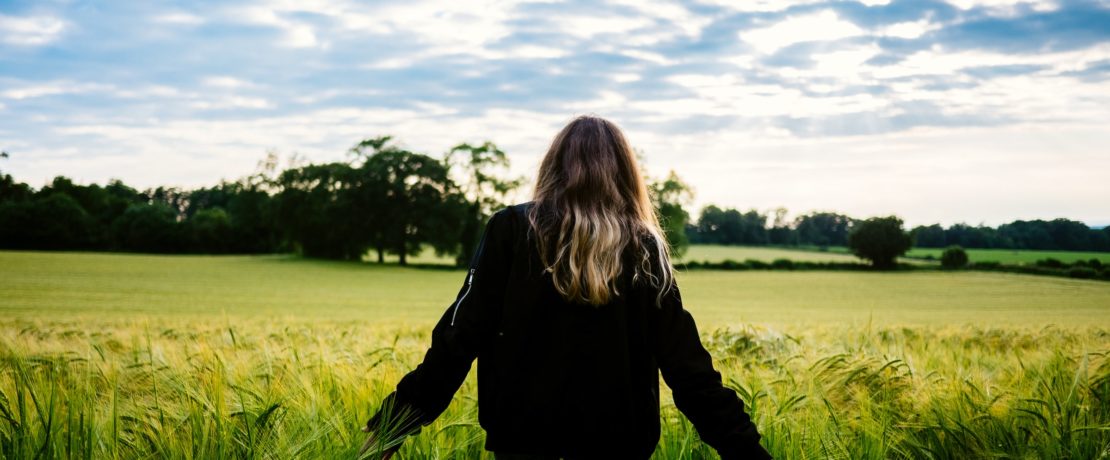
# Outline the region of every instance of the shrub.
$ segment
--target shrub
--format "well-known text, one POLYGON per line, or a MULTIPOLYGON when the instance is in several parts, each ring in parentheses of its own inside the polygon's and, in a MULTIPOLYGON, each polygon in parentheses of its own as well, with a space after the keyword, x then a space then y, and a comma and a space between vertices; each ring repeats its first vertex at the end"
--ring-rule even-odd
POLYGON ((753 269, 767 269, 771 267, 768 263, 755 259, 746 259, 745 264, 749 267, 753 269))
POLYGON ((1052 268, 1065 268, 1066 265, 1061 261, 1057 259, 1053 258, 1047 258, 1045 259, 1037 260, 1034 264, 1041 267, 1052 268))
POLYGON ((1087 267, 1073 267, 1067 271, 1068 277, 1086 279, 1090 279, 1095 278, 1098 274, 1094 269, 1087 267))
POLYGON ((792 260, 783 258, 773 260, 771 264, 772 268, 776 269, 780 269, 793 270, 796 266, 792 260))
POLYGON ((967 266, 969 259, 965 250, 960 245, 952 245, 945 249, 941 256, 941 266, 947 269, 958 269, 967 266))
POLYGON ((727 259, 719 263, 720 267, 727 270, 732 270, 737 269, 740 264, 735 261, 731 259, 727 259))
POLYGON ((1001 263, 997 261, 981 261, 977 262, 971 263, 971 267, 975 268, 986 269, 990 269, 999 268, 1001 265, 1001 263))

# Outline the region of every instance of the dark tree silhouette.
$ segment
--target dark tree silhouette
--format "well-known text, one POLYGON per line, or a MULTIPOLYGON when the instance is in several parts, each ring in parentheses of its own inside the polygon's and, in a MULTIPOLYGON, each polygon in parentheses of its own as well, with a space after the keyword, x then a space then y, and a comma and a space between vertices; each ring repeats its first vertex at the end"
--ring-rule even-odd
POLYGON ((887 217, 876 217, 865 220, 857 225, 848 236, 848 244, 854 254, 860 257, 871 261, 873 267, 881 269, 890 269, 896 266, 896 258, 904 253, 912 247, 912 237, 902 229, 903 221, 895 215, 887 217))
POLYGON ((692 188, 679 177, 672 169, 666 178, 655 181, 649 181, 649 190, 654 205, 658 212, 666 238, 676 258, 682 257, 688 248, 690 242, 686 234, 686 228, 691 215, 683 208, 693 197, 692 188))
POLYGON ((479 233, 492 213, 508 204, 507 200, 510 193, 522 185, 526 179, 522 177, 506 177, 510 163, 508 156, 494 143, 487 141, 478 146, 462 143, 451 148, 444 157, 444 163, 453 177, 451 193, 457 194, 465 209, 465 217, 461 222, 460 249, 456 257, 456 265, 463 266, 468 264, 481 236, 479 233))

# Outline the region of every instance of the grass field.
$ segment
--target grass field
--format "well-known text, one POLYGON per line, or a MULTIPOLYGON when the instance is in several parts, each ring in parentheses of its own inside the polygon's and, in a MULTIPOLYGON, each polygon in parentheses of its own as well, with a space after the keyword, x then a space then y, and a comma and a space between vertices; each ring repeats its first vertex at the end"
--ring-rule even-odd
MULTIPOLYGON (((464 278, 462 271, 303 260, 287 256, 226 257, 0 252, 0 455, 4 458, 353 458, 362 437, 357 429, 402 375, 418 363, 429 340, 430 327, 452 300, 464 278)), ((729 272, 702 270, 678 274, 683 294, 727 383, 742 395, 765 437, 764 444, 778 458, 1100 458, 1110 445, 1110 283, 989 272, 729 272)), ((399 458, 476 458, 482 455, 483 433, 476 423, 476 390, 473 372, 445 414, 406 444, 399 458)), ((664 392, 663 435, 654 458, 713 458, 664 392)))
MULTIPOLYGON (((852 254, 847 247, 837 246, 827 247, 823 251, 816 247, 731 246, 698 244, 690 246, 686 253, 678 260, 686 262, 698 261, 715 263, 729 259, 740 262, 750 259, 771 262, 777 259, 787 259, 795 261, 822 262, 866 262, 852 254)), ((971 262, 997 261, 1004 264, 1030 264, 1042 259, 1053 258, 1066 263, 1082 260, 1098 259, 1106 264, 1110 264, 1110 253, 1102 252, 1025 250, 995 249, 966 249, 971 262)), ((932 263, 922 259, 930 255, 939 260, 943 248, 913 248, 907 252, 906 257, 899 258, 899 262, 913 264, 932 263)), ((451 256, 439 257, 430 250, 426 250, 420 255, 410 258, 410 262, 417 264, 453 265, 454 260, 451 256)), ((386 256, 386 262, 396 262, 397 256, 386 256)))
POLYGON ((749 259, 753 259, 768 262, 778 259, 788 259, 796 261, 827 262, 860 262, 861 260, 853 255, 846 253, 822 252, 807 250, 800 250, 770 247, 707 245, 691 245, 680 260, 687 261, 701 261, 718 262, 728 259, 740 262, 749 259))
MULTIPOLYGON (((1105 264, 1110 264, 1110 253, 1102 252, 1060 251, 1026 250, 994 249, 966 249, 970 262, 984 262, 993 261, 1005 264, 1031 264, 1041 259, 1053 258, 1066 263, 1071 263, 1080 260, 1098 259, 1105 264)), ((937 259, 941 256, 943 248, 915 248, 908 251, 907 256, 916 257, 925 257, 930 255, 937 259)))

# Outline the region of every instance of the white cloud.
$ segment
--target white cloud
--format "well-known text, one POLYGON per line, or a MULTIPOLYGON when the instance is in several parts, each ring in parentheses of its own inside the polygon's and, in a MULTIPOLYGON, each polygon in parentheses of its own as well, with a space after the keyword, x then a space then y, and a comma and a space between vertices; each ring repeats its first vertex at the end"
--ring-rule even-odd
POLYGON ((53 128, 52 139, 64 141, 74 135, 83 139, 81 150, 63 156, 61 162, 45 160, 63 151, 40 145, 39 150, 21 149, 23 156, 44 159, 35 162, 32 170, 23 170, 19 177, 31 180, 35 174, 80 171, 86 180, 103 182, 125 168, 135 174, 125 178, 128 183, 140 187, 171 184, 187 186, 206 185, 218 177, 233 178, 248 174, 267 149, 274 148, 284 152, 298 152, 313 161, 333 161, 343 158, 345 150, 362 138, 389 133, 412 150, 438 156, 460 142, 494 141, 513 156, 514 174, 532 174, 550 138, 570 119, 568 115, 511 109, 492 109, 460 116, 457 109, 433 102, 419 102, 416 109, 358 108, 329 108, 295 114, 218 120, 199 119, 121 120, 117 123, 84 123, 53 128))
POLYGON ((250 82, 229 76, 210 76, 202 79, 203 84, 213 87, 234 89, 239 88, 247 88, 257 86, 250 82))
POLYGON ((738 11, 745 12, 767 12, 782 11, 794 6, 819 3, 823 0, 746 0, 742 1, 732 0, 706 0, 707 3, 725 7, 738 11))
MULTIPOLYGON (((653 0, 616 0, 612 3, 633 7, 641 14, 654 19, 672 24, 686 37, 697 37, 705 27, 712 22, 713 18, 708 16, 696 14, 679 4, 667 1, 653 0)), ((659 36, 659 40, 673 38, 672 34, 665 33, 659 36)), ((657 31, 658 28, 652 27, 652 31, 657 31)))
POLYGON ((284 18, 280 12, 274 9, 261 6, 250 6, 233 10, 231 14, 233 18, 249 23, 271 26, 282 31, 283 39, 280 44, 287 47, 300 48, 315 47, 320 43, 317 39, 315 31, 311 25, 301 22, 284 18))
POLYGON ((835 78, 842 82, 860 82, 861 71, 864 67, 865 62, 877 55, 881 50, 876 44, 869 44, 822 53, 812 54, 811 58, 814 62, 813 67, 804 71, 809 75, 835 78))
POLYGON ((193 108, 204 109, 246 108, 253 109, 261 109, 272 108, 273 104, 267 100, 262 98, 231 95, 208 100, 204 100, 196 101, 190 104, 193 108))
POLYGON ((863 35, 864 31, 853 23, 839 18, 834 11, 826 10, 821 12, 800 16, 791 16, 782 21, 766 27, 753 30, 739 32, 740 39, 749 43, 761 53, 772 53, 786 46, 797 43, 813 41, 827 41, 863 35))
POLYGON ((1001 13, 1011 13, 1015 11, 1015 7, 1024 5, 1028 6, 1037 11, 1051 11, 1059 8, 1059 2, 1055 0, 946 0, 946 2, 964 10, 980 7, 986 8, 1001 13))
MULTIPOLYGON (((460 141, 494 140, 509 152, 518 173, 531 174, 552 137, 573 114, 595 112, 624 125, 632 143, 646 152, 652 172, 674 168, 698 188, 698 204, 767 208, 780 204, 798 212, 821 206, 860 216, 897 211, 913 223, 965 218, 1001 220, 1067 211, 1068 217, 1106 219, 1096 198, 1110 193, 1098 174, 1110 168, 1104 149, 1110 135, 1101 125, 1110 118, 1110 83, 1064 75, 1110 58, 1110 44, 1069 52, 998 53, 984 50, 954 51, 938 47, 912 54, 902 63, 874 64, 881 40, 853 40, 813 47, 799 66, 771 66, 761 59, 794 43, 831 41, 851 37, 919 38, 943 25, 931 18, 867 28, 821 9, 759 24, 725 41, 699 41, 715 14, 666 1, 615 0, 622 16, 600 20, 565 8, 547 18, 522 18, 516 1, 450 2, 411 0, 397 4, 340 0, 251 0, 248 4, 195 15, 172 13, 142 18, 176 26, 158 28, 176 34, 208 20, 231 26, 262 26, 276 45, 298 49, 266 49, 254 33, 222 35, 236 46, 256 46, 264 64, 275 62, 313 63, 297 68, 298 78, 249 81, 257 73, 225 65, 228 57, 206 36, 193 37, 220 68, 175 60, 181 68, 144 66, 149 60, 124 56, 108 62, 101 49, 90 54, 98 82, 70 81, 64 76, 22 80, 0 77, 0 107, 9 117, 2 129, 7 145, 20 146, 17 176, 32 183, 61 173, 99 182, 126 170, 125 180, 140 187, 163 184, 196 186, 248 173, 267 148, 304 153, 311 161, 336 161, 358 138, 391 133, 418 151, 437 155, 460 141), (550 90, 536 84, 565 84, 584 63, 603 77, 568 94, 591 94, 540 109, 529 96, 550 90), (383 81, 395 72, 348 71, 347 66, 369 69, 404 68, 425 60, 443 73, 406 74, 421 81, 383 81), (520 99, 476 101, 473 88, 499 88, 521 92, 520 99), (514 80, 488 74, 508 67, 563 77, 514 80), (1045 65, 1045 69, 1006 69, 988 76, 979 66, 1045 65), (1006 187, 1017 179, 1058 186, 1035 190, 1006 187), (661 79, 686 91, 651 93, 661 79), (631 57, 598 64, 598 52, 631 57), (516 32, 544 38, 536 41, 507 40, 516 32), (487 65, 490 61, 522 58, 536 61, 487 65), (541 60, 558 58, 572 64, 561 67, 541 60), (459 76, 475 79, 475 86, 456 83, 459 76), (946 178, 945 191, 936 190, 936 177, 946 178), (717 69, 722 62, 737 65, 731 72, 717 69), (378 106, 397 101, 407 109, 378 106), (1000 125, 974 128, 978 121, 1000 125), (965 121, 967 126, 935 127, 965 121), (976 195, 980 187, 997 193, 976 195), (330 46, 342 52, 318 52, 330 46)), ((993 14, 1052 7, 1052 2, 954 1, 967 7, 984 6, 993 14)), ((814 1, 719 1, 734 9, 775 11, 814 1)), ((81 24, 76 13, 54 38, 81 24)), ((259 63, 248 58, 235 63, 245 68, 259 63)), ((48 62, 35 74, 50 75, 48 62)), ((191 55, 167 48, 167 56, 191 55)), ((103 33, 91 26, 81 32, 103 33)))
POLYGON ((587 40, 602 35, 622 35, 622 39, 627 39, 629 32, 642 28, 651 26, 653 23, 649 18, 643 17, 599 16, 592 14, 567 14, 550 18, 557 26, 560 33, 582 40, 587 40))
POLYGON ((166 24, 186 26, 196 26, 205 23, 205 19, 197 15, 184 12, 169 12, 152 17, 152 20, 157 23, 166 24))
POLYGON ((774 85, 749 83, 734 75, 681 74, 668 77, 668 81, 688 88, 696 94, 695 98, 643 100, 630 102, 629 106, 645 112, 666 114, 676 119, 691 116, 706 115, 744 117, 775 117, 780 116, 811 117, 881 110, 889 106, 889 101, 867 94, 832 97, 807 97, 801 90, 774 85))
POLYGON ((980 50, 958 51, 948 51, 940 48, 920 51, 912 54, 902 61, 891 65, 878 67, 871 70, 874 76, 880 78, 894 78, 933 75, 952 75, 962 70, 974 67, 1020 65, 1040 65, 1047 66, 1051 72, 1061 72, 1084 69, 1090 63, 1110 58, 1110 44, 1101 44, 1089 48, 1072 51, 1052 53, 1010 54, 980 50))
POLYGON ((641 76, 637 74, 627 73, 616 73, 611 75, 615 82, 623 83, 632 82, 641 80, 641 76))
POLYGON ((0 14, 0 42, 20 46, 36 46, 48 44, 58 39, 67 27, 66 22, 58 18, 47 16, 37 16, 21 17, 4 15, 0 14))
POLYGON ((67 94, 76 94, 97 91, 110 91, 114 89, 112 85, 108 85, 93 83, 83 83, 68 81, 52 81, 54 82, 32 83, 0 91, 0 97, 17 100, 67 94))
POLYGON ((519 58, 537 58, 541 59, 552 58, 557 58, 566 56, 570 53, 564 50, 556 48, 537 45, 521 45, 513 48, 506 54, 508 57, 519 58))
POLYGON ((675 63, 676 61, 662 54, 649 51, 634 49, 620 49, 615 52, 623 55, 650 62, 661 65, 670 65, 675 63))
POLYGON ((879 35, 908 39, 913 39, 918 38, 930 31, 939 29, 941 25, 930 23, 928 19, 923 20, 897 23, 884 27, 879 30, 879 35))

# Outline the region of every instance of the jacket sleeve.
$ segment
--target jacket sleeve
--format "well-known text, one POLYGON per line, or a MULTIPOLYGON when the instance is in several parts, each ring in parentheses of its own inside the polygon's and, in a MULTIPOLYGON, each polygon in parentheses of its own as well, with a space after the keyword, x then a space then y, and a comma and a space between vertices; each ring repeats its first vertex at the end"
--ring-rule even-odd
POLYGON ((445 410, 467 375, 484 342, 490 338, 499 320, 511 257, 510 220, 509 210, 503 209, 489 219, 455 300, 445 311, 432 331, 431 345, 420 364, 401 379, 395 390, 385 398, 379 410, 369 421, 367 426, 373 432, 398 437, 418 433, 424 425, 430 424, 445 410))
POLYGON ((703 346, 693 317, 682 305, 681 295, 676 282, 672 282, 670 289, 661 302, 659 313, 657 351, 658 362, 664 380, 671 389, 675 405, 693 424, 703 441, 715 449, 723 459, 764 459, 771 458, 769 454, 759 443, 761 437, 744 408, 744 404, 733 390, 722 385, 721 373, 714 369, 711 356, 703 346))

